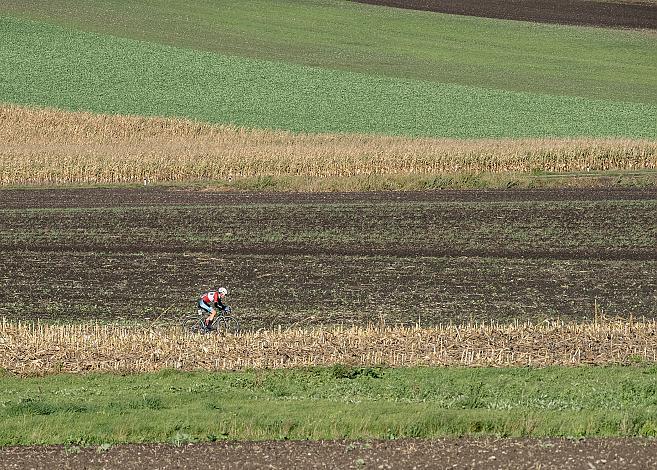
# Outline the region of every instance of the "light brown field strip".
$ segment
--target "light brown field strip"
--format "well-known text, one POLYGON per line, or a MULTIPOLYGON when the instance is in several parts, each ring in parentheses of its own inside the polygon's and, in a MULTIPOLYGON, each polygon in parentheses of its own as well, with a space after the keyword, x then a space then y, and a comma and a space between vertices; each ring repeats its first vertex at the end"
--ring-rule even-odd
POLYGON ((94 183, 140 183, 146 178, 152 182, 175 182, 267 176, 336 177, 358 177, 372 175, 438 175, 466 173, 494 173, 565 172, 657 169, 657 141, 616 139, 535 139, 470 140, 414 138, 337 134, 295 134, 282 131, 252 130, 173 119, 99 115, 87 113, 0 105, 0 185, 94 183))
POLYGON ((54 325, 10 322, 4 319, 0 325, 0 368, 10 373, 21 375, 39 375, 66 372, 146 372, 169 368, 188 370, 232 370, 250 368, 282 368, 344 364, 360 366, 506 366, 595 365, 657 362, 657 322, 623 320, 586 323, 566 323, 559 321, 503 325, 490 324, 420 328, 381 326, 335 328, 289 329, 249 332, 235 336, 192 335, 175 326, 148 327, 99 324, 54 325))

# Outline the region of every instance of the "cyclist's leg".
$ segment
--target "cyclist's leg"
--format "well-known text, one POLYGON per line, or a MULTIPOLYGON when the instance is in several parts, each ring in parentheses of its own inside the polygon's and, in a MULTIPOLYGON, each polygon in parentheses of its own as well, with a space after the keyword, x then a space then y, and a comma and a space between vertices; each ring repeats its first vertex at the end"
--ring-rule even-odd
POLYGON ((201 299, 198 303, 198 309, 199 313, 203 315, 204 317, 202 322, 203 326, 207 328, 205 321, 207 318, 212 312, 212 308, 211 306, 207 304, 201 299))

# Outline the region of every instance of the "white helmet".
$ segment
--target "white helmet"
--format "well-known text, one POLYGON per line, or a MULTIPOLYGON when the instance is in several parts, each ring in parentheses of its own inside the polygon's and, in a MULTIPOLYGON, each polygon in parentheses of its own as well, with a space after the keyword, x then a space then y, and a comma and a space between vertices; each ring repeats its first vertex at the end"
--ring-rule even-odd
POLYGON ((223 287, 221 287, 217 289, 217 293, 223 295, 227 295, 228 293, 227 289, 223 287))

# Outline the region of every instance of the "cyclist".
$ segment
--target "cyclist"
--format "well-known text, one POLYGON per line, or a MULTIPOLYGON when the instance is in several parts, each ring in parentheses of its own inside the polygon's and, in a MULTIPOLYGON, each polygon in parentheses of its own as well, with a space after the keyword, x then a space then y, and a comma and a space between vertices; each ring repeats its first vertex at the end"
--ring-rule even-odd
POLYGON ((218 289, 204 293, 199 299, 198 304, 199 312, 202 313, 201 310, 206 311, 209 315, 204 321, 206 329, 207 329, 217 314, 217 310, 220 309, 225 312, 230 312, 230 307, 224 303, 225 298, 228 294, 227 288, 221 287, 218 289))

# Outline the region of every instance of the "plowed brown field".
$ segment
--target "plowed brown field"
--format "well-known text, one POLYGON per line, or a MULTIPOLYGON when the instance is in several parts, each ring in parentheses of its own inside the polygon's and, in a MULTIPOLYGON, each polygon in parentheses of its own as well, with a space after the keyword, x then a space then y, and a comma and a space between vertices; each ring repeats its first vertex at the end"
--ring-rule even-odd
POLYGON ((354 0, 362 3, 470 16, 573 25, 650 29, 657 29, 657 3, 648 1, 623 1, 613 2, 601 0, 594 1, 586 0, 450 0, 354 0))
POLYGON ((444 191, 409 193, 323 193, 319 194, 225 193, 145 188, 141 189, 35 190, 1 191, 0 204, 0 314, 12 318, 87 319, 155 318, 162 314, 191 312, 198 293, 221 283, 231 289, 230 302, 246 328, 378 322, 431 325, 452 322, 562 319, 578 321, 593 317, 596 310, 608 316, 657 317, 657 192, 653 190, 583 191, 444 191))
POLYGON ((16 447, 0 449, 0 469, 82 469, 121 468, 125 470, 152 468, 164 469, 254 469, 258 468, 279 469, 369 468, 378 469, 444 469, 448 468, 469 469, 594 469, 599 468, 648 469, 657 466, 657 445, 653 440, 635 439, 540 440, 534 439, 452 439, 418 440, 403 439, 392 441, 349 442, 339 441, 296 441, 223 443, 186 445, 179 447, 168 445, 119 445, 102 452, 95 448, 73 449, 60 446, 34 447, 16 447))

